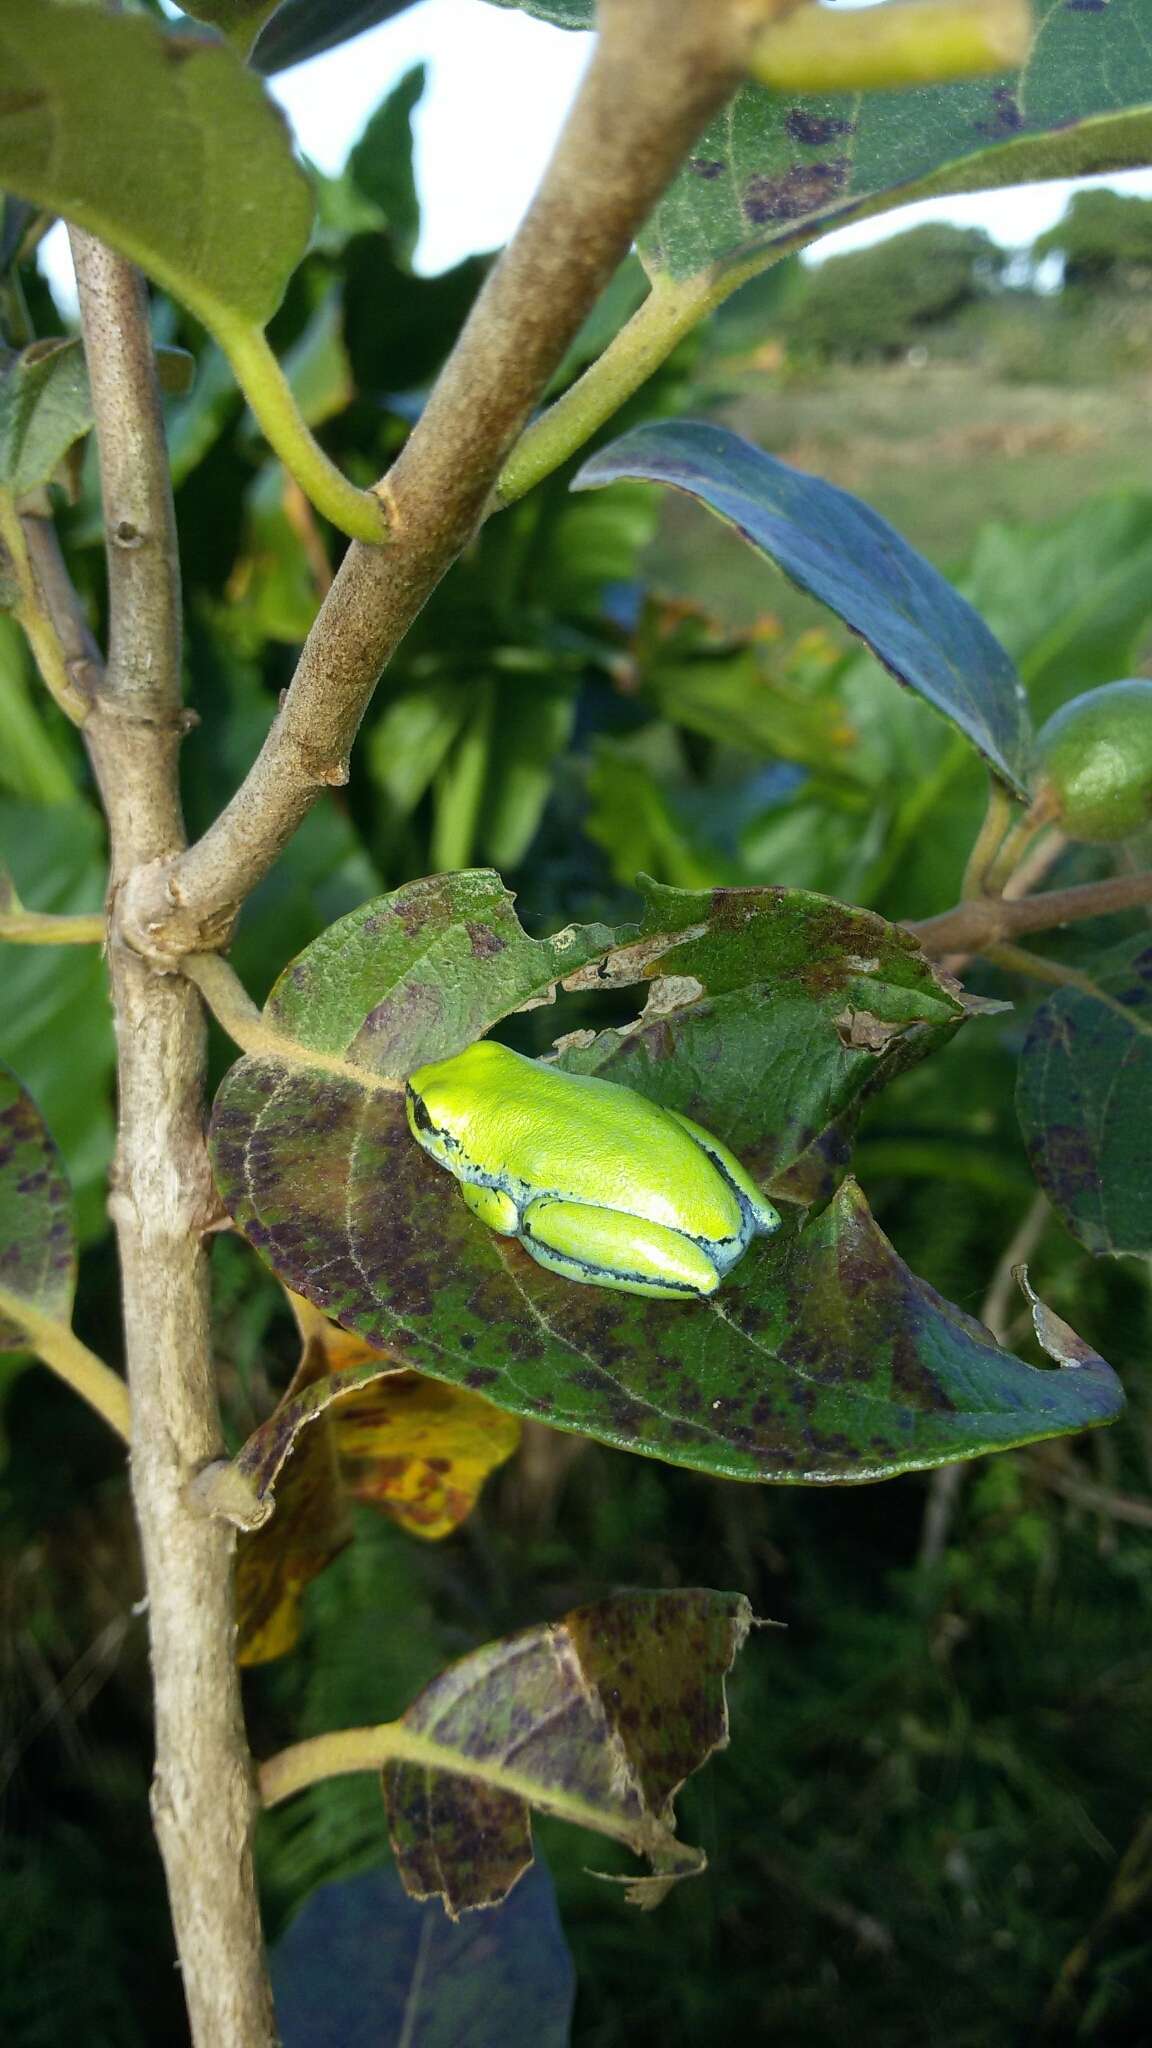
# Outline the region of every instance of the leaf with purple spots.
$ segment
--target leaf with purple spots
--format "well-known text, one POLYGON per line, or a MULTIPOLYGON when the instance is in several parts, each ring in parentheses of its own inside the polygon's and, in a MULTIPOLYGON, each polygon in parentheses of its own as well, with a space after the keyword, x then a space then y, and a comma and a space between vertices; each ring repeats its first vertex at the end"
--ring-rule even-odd
POLYGON ((834 1148, 841 1170, 849 1163, 844 1133, 865 1098, 948 1041, 966 1018, 966 1002, 957 985, 937 973, 909 932, 864 909, 849 907, 814 892, 776 888, 683 891, 640 878, 647 905, 643 924, 595 962, 565 979, 570 991, 614 988, 647 981, 647 1004, 636 1022, 562 1048, 559 1061, 567 1070, 612 1079, 705 1126, 727 1143, 777 1198, 796 1200, 785 1179, 809 1150, 838 1128, 842 1142, 834 1148))
POLYGON ((723 426, 679 419, 641 426, 599 452, 579 470, 574 488, 593 488, 629 479, 666 484, 694 498, 726 522, 802 589, 826 604, 862 638, 892 675, 944 715, 1018 795, 1025 796, 1033 741, 1024 692, 1009 655, 975 611, 947 580, 883 518, 851 493, 780 461, 723 426))
POLYGON ((607 926, 569 927, 545 941, 532 939, 523 930, 513 910, 514 898, 492 870, 476 870, 425 878, 363 905, 331 926, 282 973, 269 995, 263 1016, 270 1029, 308 1052, 334 1056, 383 1077, 404 1078, 416 1065, 458 1053, 514 1009, 550 1000, 560 979, 603 952, 614 936, 607 926))
POLYGON ((415 1898, 442 1897, 448 1915, 501 1902, 533 1859, 530 1814, 532 1806, 621 1841, 649 1861, 655 1876, 636 1880, 628 1894, 636 1904, 655 1904, 677 1878, 704 1870, 704 1854, 675 1840, 673 1802, 680 1785, 729 1739, 724 1681, 751 1627, 751 1609, 742 1595, 685 1590, 622 1594, 483 1647, 441 1673, 410 1706, 401 1724, 459 1759, 458 1772, 416 1762, 393 1762, 384 1771, 392 1844, 405 1887, 415 1898))
POLYGON ((1096 1254, 1148 1254, 1152 1247, 1152 948, 1146 935, 1128 940, 1100 957, 1090 970, 1092 978, 1120 1010, 1072 987, 1057 990, 1036 1012, 1021 1055, 1017 1089, 1017 1111, 1034 1173, 1054 1208, 1081 1243, 1096 1254))
POLYGON ((71 1194, 56 1147, 32 1099, 8 1070, 0 1067, 0 1350, 37 1349, 36 1333, 49 1323, 69 1327, 76 1275, 76 1251, 71 1194))
MULTIPOLYGON (((677 1464, 740 1480, 807 1483, 875 1478, 1108 1422, 1122 1405, 1119 1385, 1101 1359, 1056 1372, 1023 1364, 911 1274, 874 1224, 860 1191, 848 1182, 818 1214, 791 1209, 777 1235, 756 1241, 713 1298, 672 1304, 574 1284, 537 1266, 516 1239, 496 1236, 468 1212, 453 1181, 412 1142, 400 1096, 366 1065, 301 1050, 298 1058, 251 1054, 226 1076, 213 1113, 211 1144, 218 1182, 236 1221, 289 1287, 398 1362, 481 1393, 501 1408, 677 1464)), ((939 980, 906 933, 804 891, 683 892, 650 888, 646 923, 570 977, 579 986, 651 981, 657 1016, 564 1053, 627 1076, 630 1086, 739 1141, 773 1185, 821 1148, 871 1085, 949 1036, 965 1013, 956 991, 939 980)), ((459 990, 460 1002, 475 1014, 497 1006, 459 990)), ((812 1178, 823 1200, 833 1171, 812 1178)), ((479 982, 491 968, 480 952, 473 971, 479 982)))
POLYGON ((712 290, 730 288, 833 228, 921 198, 1129 168, 1152 161, 1152 44, 1148 39, 1146 1, 1034 0, 1036 34, 1022 70, 968 82, 865 94, 799 95, 746 84, 711 122, 653 215, 638 246, 655 285, 699 278, 712 290))

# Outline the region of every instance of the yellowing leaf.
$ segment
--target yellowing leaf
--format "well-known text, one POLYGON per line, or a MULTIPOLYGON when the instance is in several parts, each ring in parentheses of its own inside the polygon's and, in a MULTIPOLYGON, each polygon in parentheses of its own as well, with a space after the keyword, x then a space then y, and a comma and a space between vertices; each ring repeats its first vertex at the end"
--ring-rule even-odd
POLYGON ((432 1541, 450 1534, 471 1513, 487 1474, 519 1445, 520 1421, 467 1390, 452 1388, 390 1364, 388 1355, 332 1323, 308 1301, 288 1293, 304 1346, 300 1365, 281 1403, 237 1458, 259 1502, 270 1501, 275 1484, 275 1511, 270 1520, 239 1538, 236 1584, 239 1660, 244 1666, 269 1661, 290 1652, 298 1639, 302 1593, 350 1541, 349 1500, 357 1498, 383 1510, 409 1531, 432 1541), (347 1396, 338 1391, 342 1373, 354 1381, 347 1396))
POLYGON ((380 1507, 412 1533, 431 1540, 446 1536, 469 1516, 489 1471, 510 1457, 520 1441, 520 1421, 471 1392, 406 1372, 392 1375, 367 1391, 337 1400, 332 1409, 333 1431, 344 1485, 356 1498, 380 1507))
MULTIPOLYGON (((467 1389, 433 1381, 414 1371, 398 1370, 376 1379, 369 1389, 335 1397, 331 1410, 332 1433, 343 1485, 352 1496, 383 1509, 409 1531, 432 1541, 450 1534, 471 1513, 487 1474, 512 1455, 520 1443, 520 1421, 467 1389)), ((368 1367, 384 1355, 359 1337, 330 1322, 312 1304, 288 1292, 304 1342, 322 1346, 328 1374, 368 1367)))

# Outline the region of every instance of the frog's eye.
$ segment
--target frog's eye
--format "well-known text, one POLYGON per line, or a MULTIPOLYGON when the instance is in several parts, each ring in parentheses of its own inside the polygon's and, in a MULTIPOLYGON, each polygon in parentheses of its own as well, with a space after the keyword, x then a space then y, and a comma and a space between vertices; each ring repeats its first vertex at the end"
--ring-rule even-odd
POLYGON ((409 1089, 408 1096, 413 1123, 417 1130, 428 1132, 434 1129, 433 1122, 424 1099, 409 1089))

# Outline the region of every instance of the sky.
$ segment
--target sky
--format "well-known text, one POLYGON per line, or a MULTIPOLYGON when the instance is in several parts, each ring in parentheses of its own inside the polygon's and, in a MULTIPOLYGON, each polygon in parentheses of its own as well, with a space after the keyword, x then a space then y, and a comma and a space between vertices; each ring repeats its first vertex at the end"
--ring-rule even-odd
MULTIPOLYGON (((549 27, 514 10, 492 7, 483 0, 421 0, 421 4, 327 55, 282 76, 272 86, 294 125, 302 150, 327 171, 337 170, 376 103, 414 61, 429 62, 429 82, 415 121, 417 173, 425 214, 416 267, 434 273, 471 251, 503 244, 523 213, 580 76, 590 38, 549 27)), ((831 234, 818 245, 821 256, 871 241, 926 218, 981 225, 1006 246, 1024 246, 1060 216, 1075 185, 1061 182, 922 203, 831 234)), ((1096 181, 1152 196, 1152 171, 1096 181)))
MULTIPOLYGON (((338 171, 373 109, 412 64, 426 60, 430 77, 415 119, 417 174, 423 207, 423 228, 416 256, 417 269, 432 275, 469 253, 500 246, 514 229, 535 187, 586 60, 590 36, 557 30, 510 8, 494 7, 481 0, 423 0, 402 15, 273 81, 272 89, 289 116, 302 151, 328 173, 338 171)), ((1062 182, 920 203, 823 237, 817 258, 870 242, 926 218, 982 225, 1000 242, 1013 248, 1027 244, 1062 213, 1073 184, 1062 182)), ((63 230, 57 228, 44 246, 48 268, 65 296, 73 297, 63 230)), ((1152 171, 1095 181, 1152 196, 1152 171)))

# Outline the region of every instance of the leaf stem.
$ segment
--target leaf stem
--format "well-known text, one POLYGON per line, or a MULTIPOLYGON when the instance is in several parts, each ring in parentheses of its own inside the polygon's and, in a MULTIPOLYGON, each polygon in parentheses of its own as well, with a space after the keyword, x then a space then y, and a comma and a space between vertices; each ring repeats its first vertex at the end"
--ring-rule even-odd
POLYGON ((1007 789, 998 779, 991 778, 986 813, 965 868, 962 884, 962 898, 966 900, 984 895, 987 891, 988 876, 1009 827, 1014 808, 1013 801, 1007 789))
POLYGON ((68 915, 32 912, 22 909, 0 913, 0 943, 51 945, 100 944, 105 942, 107 926, 103 913, 68 915))
POLYGON ((13 611, 28 640, 44 684, 61 710, 75 725, 83 725, 90 711, 90 700, 73 679, 61 640, 43 598, 33 570, 22 519, 12 493, 0 488, 0 542, 9 561, 19 595, 13 611))
POLYGON ((129 1389, 123 1379, 78 1339, 67 1325, 39 1312, 23 1298, 0 1287, 0 1311, 26 1335, 30 1349, 94 1409, 126 1443, 130 1442, 131 1430, 129 1389))
POLYGON ((258 1785, 263 1806, 268 1810, 311 1785, 333 1777, 364 1771, 380 1771, 390 1763, 403 1762, 472 1779, 522 1799, 558 1817, 623 1842, 642 1854, 652 1835, 664 1832, 649 1820, 627 1823, 557 1785, 544 1786, 531 1775, 481 1757, 470 1756, 410 1729, 402 1720, 326 1734, 290 1746, 259 1766, 258 1785))
POLYGON ((577 451, 666 360, 678 343, 733 289, 726 279, 722 285, 710 270, 681 282, 659 277, 646 298, 605 349, 576 382, 525 430, 508 457, 496 486, 500 504, 515 502, 577 451))
POLYGON ((245 989, 230 964, 220 953, 210 952, 183 955, 180 970, 199 990, 212 1015, 242 1052, 255 1057, 271 1057, 350 1079, 366 1091, 402 1094, 406 1083, 400 1078, 382 1075, 335 1055, 328 1055, 273 1029, 245 989))
POLYGON ((217 319, 215 333, 229 360, 248 404, 271 447, 314 506, 342 532, 371 545, 388 540, 388 518, 380 494, 356 487, 327 456, 304 421, 286 376, 262 329, 217 319))
POLYGON ((857 14, 834 13, 812 4, 765 29, 754 48, 751 71, 765 86, 787 93, 824 93, 887 90, 941 83, 1000 72, 1025 63, 1035 26, 1026 0, 897 0, 895 4, 857 14))

